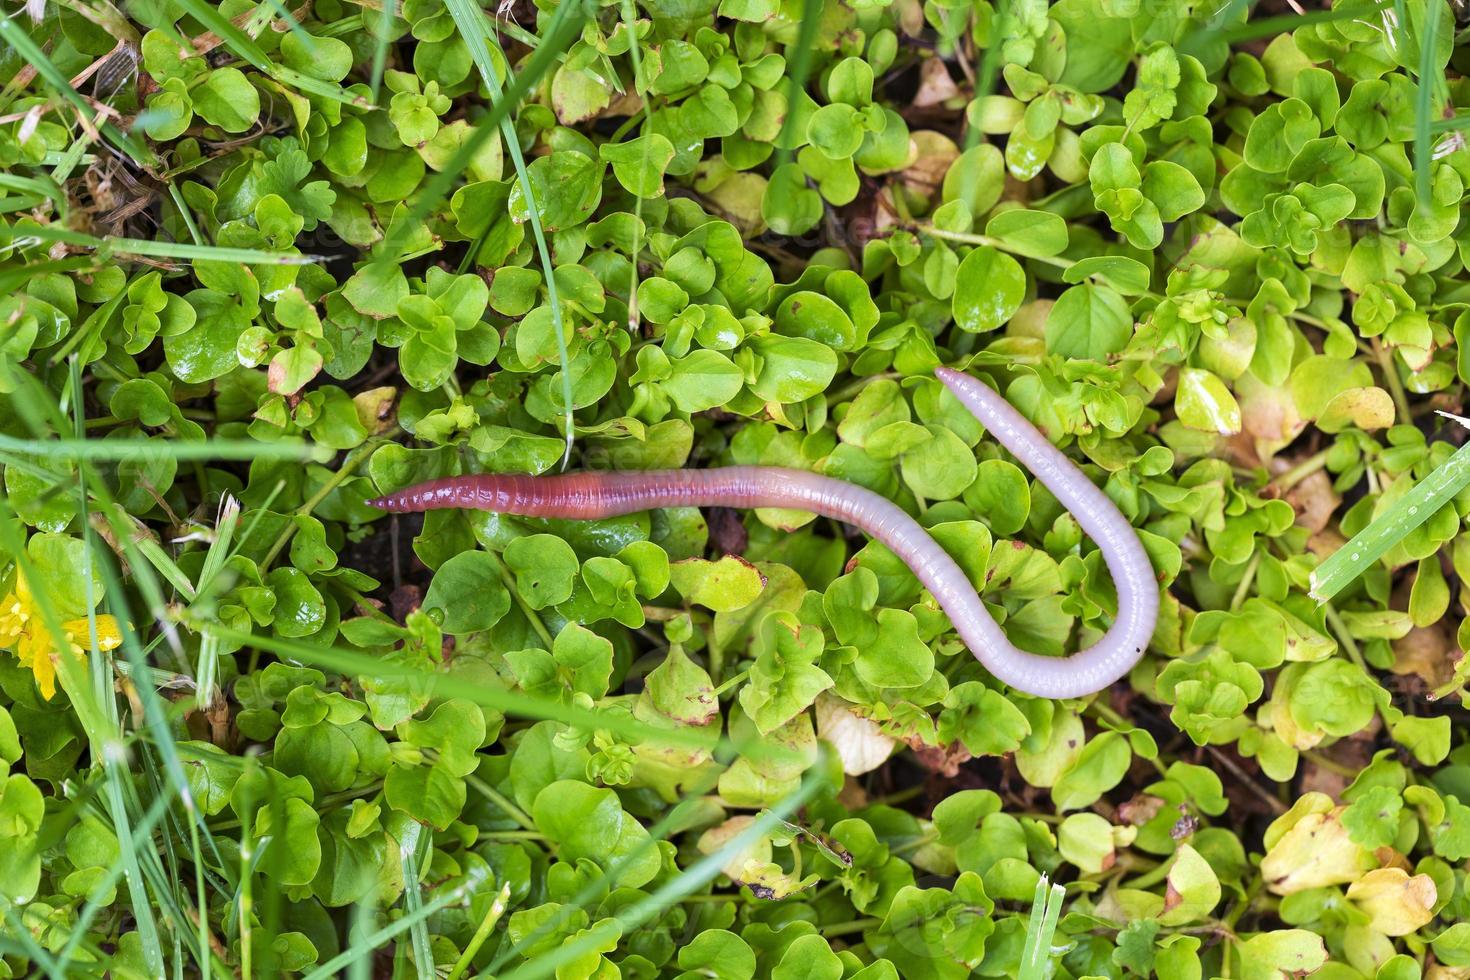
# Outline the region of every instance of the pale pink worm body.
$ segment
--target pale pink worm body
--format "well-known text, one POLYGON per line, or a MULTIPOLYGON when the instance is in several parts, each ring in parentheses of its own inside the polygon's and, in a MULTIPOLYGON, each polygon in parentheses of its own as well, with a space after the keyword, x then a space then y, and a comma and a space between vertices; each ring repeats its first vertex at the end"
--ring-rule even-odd
POLYGON ((1115 584, 1119 608, 1112 627, 1092 647, 1067 657, 1040 656, 1015 648, 995 621, 962 569, 914 519, 892 502, 863 487, 805 471, 763 466, 742 466, 679 470, 587 472, 549 476, 503 475, 462 476, 428 481, 368 502, 392 513, 451 508, 477 509, 522 516, 589 520, 671 506, 720 506, 734 508, 787 508, 816 513, 859 527, 898 554, 939 603, 970 650, 995 677, 1018 690, 1051 698, 1080 697, 1103 689, 1126 674, 1138 662, 1154 631, 1159 601, 1158 579, 1136 533, 1111 500, 1001 396, 980 381, 944 367, 935 372, 970 412, 1056 496, 1099 547, 1115 584))

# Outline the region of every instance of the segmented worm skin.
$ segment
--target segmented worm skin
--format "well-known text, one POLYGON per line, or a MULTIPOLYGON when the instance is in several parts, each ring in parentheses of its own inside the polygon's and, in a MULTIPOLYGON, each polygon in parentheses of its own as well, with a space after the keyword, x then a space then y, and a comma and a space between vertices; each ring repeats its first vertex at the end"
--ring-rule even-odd
POLYGON ((1125 675, 1140 658, 1154 630, 1160 598, 1156 575, 1134 529, 1102 491, 999 395, 979 380, 941 367, 935 373, 969 411, 1057 497, 1100 548, 1116 588, 1119 608, 1113 626, 1092 647, 1065 658, 1035 655, 1011 645, 961 568, 913 518, 887 499, 865 488, 810 472, 766 466, 738 466, 704 469, 572 473, 552 476, 498 475, 461 476, 425 482, 368 503, 390 512, 411 512, 450 508, 478 509, 523 516, 589 520, 671 506, 719 506, 735 508, 788 508, 811 512, 858 526, 900 556, 947 613, 956 630, 980 662, 1001 682, 1034 695, 1056 698, 1077 697, 1099 691, 1125 675))

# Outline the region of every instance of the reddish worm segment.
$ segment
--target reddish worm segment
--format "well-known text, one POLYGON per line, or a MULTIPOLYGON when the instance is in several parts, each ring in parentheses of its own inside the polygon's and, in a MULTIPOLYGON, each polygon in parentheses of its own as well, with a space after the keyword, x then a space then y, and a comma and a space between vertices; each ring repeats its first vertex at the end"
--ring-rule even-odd
POLYGON ((1113 626, 1091 647, 1066 658, 1035 655, 1012 646, 959 566, 912 517, 890 501, 865 488, 805 471, 763 466, 736 466, 706 469, 577 473, 550 476, 500 475, 464 476, 428 481, 368 502, 391 513, 453 508, 477 509, 522 516, 591 520, 675 505, 800 509, 855 525, 886 545, 903 560, 944 609, 963 641, 996 678, 1021 691, 1052 698, 1078 697, 1099 691, 1125 675, 1139 660, 1153 632, 1159 603, 1158 579, 1134 529, 1105 494, 1001 396, 979 380, 946 368, 937 368, 936 375, 997 440, 1016 456, 1065 506, 1100 549, 1115 584, 1119 608, 1113 626))

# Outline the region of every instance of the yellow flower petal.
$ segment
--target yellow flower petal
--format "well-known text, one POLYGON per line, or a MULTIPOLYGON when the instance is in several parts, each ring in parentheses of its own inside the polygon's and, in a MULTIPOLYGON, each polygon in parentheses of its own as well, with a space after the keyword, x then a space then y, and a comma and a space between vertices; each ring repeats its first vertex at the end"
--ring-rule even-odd
POLYGON ((0 646, 10 647, 15 645, 29 618, 28 609, 17 594, 11 592, 0 603, 0 646))
POLYGON ((38 688, 45 699, 49 701, 54 697, 56 687, 55 678, 56 674, 53 659, 54 655, 47 651, 35 657, 30 665, 36 679, 38 688))
MULTIPOLYGON (((120 646, 122 641, 119 622, 114 616, 104 614, 95 616, 97 649, 101 651, 110 651, 120 646)), ((90 648, 90 636, 91 628, 89 622, 85 617, 63 623, 63 628, 70 638, 78 642, 83 650, 90 648)))
MULTIPOLYGON (((40 691, 48 701, 55 695, 58 653, 51 633, 34 614, 32 594, 24 578, 18 575, 13 590, 0 603, 0 646, 13 647, 19 663, 33 672, 40 691)), ((114 617, 106 614, 69 620, 61 625, 64 636, 63 649, 73 654, 85 665, 88 650, 94 648, 101 651, 109 651, 121 646, 122 639, 119 621, 114 617)))

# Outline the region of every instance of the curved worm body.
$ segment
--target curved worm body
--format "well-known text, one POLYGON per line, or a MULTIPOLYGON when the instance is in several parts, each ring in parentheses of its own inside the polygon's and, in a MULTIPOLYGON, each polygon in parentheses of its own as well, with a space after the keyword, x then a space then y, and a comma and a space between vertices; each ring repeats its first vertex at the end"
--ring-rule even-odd
POLYGON ((719 506, 735 508, 788 508, 812 512, 857 526, 898 554, 939 603, 970 650, 995 677, 1018 690, 1051 698, 1079 697, 1103 689, 1127 673, 1140 658, 1153 632, 1160 595, 1153 568, 1134 530, 1105 494, 998 394, 977 379, 940 367, 935 374, 1007 449, 1017 457, 1074 515, 1082 529, 1097 542, 1116 586, 1119 611, 1111 629, 1092 647, 1064 659, 1020 651, 1010 643, 959 566, 914 519, 892 502, 865 488, 810 472, 766 466, 736 466, 707 469, 578 473, 539 477, 519 475, 464 476, 429 481, 368 502, 392 513, 451 508, 479 509, 523 516, 575 519, 596 519, 670 506, 719 506))

